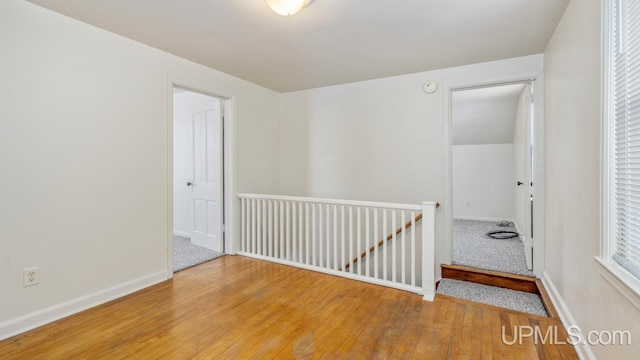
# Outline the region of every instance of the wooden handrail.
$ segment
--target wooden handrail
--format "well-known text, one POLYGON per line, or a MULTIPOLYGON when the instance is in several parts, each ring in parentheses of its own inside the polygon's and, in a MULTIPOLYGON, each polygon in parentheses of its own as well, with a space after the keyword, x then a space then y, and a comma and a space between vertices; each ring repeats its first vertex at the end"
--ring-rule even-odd
MULTIPOLYGON (((362 252, 360 256, 353 259, 352 264, 358 262, 359 258, 362 258, 366 257, 368 253, 374 252, 376 246, 371 246, 368 251, 362 252)), ((409 221, 404 225, 395 230, 396 235, 400 234, 404 229, 411 227, 413 221, 409 221)), ((422 219, 422 213, 416 216, 415 221, 416 223, 422 219)), ((385 240, 381 240, 377 243, 377 247, 381 247, 385 242, 385 240)), ((393 238, 393 233, 387 235, 386 240, 387 242, 393 238)), ((351 263, 347 263, 344 267, 344 271, 349 268, 351 263)))
MULTIPOLYGON (((376 246, 371 246, 368 251, 362 252, 359 257, 354 258, 352 262, 348 263, 342 268, 339 269, 340 271, 347 270, 350 266, 351 263, 356 263, 360 259, 366 257, 368 253, 374 252, 376 246)), ((403 230, 408 228, 412 226, 412 221, 408 221, 405 225, 400 227, 395 230, 396 235, 400 234, 403 230)), ((422 212, 416 216, 415 221, 416 223, 422 219, 422 212)), ((386 240, 388 243, 393 237, 393 233, 387 235, 386 240)), ((381 240, 377 243, 377 247, 381 247, 385 242, 385 240, 381 240)), ((440 207, 440 203, 435 203, 436 208, 440 207)))

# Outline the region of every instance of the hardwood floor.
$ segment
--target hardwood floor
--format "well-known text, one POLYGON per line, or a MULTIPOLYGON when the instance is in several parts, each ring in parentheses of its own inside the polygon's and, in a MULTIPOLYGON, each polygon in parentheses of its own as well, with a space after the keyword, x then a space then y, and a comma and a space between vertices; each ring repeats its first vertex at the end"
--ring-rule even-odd
POLYGON ((566 333, 558 320, 508 310, 438 295, 433 303, 423 301, 420 296, 406 292, 281 265, 235 256, 227 256, 178 273, 174 279, 15 337, 0 342, 0 358, 5 359, 238 359, 543 359, 578 359, 571 345, 535 344, 533 338, 525 338, 522 344, 507 345, 502 342, 501 326, 505 325, 507 341, 512 341, 514 325, 539 326, 543 335, 551 326, 558 326, 558 340, 566 339, 566 333))

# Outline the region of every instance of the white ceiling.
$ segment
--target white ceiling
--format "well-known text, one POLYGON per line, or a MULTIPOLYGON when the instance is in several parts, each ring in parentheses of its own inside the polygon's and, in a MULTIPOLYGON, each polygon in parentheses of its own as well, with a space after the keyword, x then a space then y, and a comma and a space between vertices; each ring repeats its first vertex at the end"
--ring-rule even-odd
POLYGON ((508 144, 513 143, 514 130, 518 104, 518 100, 525 86, 524 83, 461 91, 453 93, 452 106, 452 136, 454 145, 493 144, 508 144))
POLYGON ((262 0, 28 0, 55 11, 277 91, 284 92, 391 76, 540 53, 544 50, 569 0, 316 0, 294 17, 281 17, 272 12, 262 0))

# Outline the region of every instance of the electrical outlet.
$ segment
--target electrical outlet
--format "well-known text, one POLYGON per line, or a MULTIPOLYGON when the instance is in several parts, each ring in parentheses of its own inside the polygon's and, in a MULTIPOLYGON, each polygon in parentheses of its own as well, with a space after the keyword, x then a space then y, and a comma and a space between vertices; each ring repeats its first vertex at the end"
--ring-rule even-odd
POLYGON ((23 270, 23 287, 26 287, 35 285, 39 283, 39 268, 37 267, 33 267, 31 268, 27 268, 23 270))
POLYGON ((470 207, 471 205, 471 201, 466 201, 466 207, 470 207))

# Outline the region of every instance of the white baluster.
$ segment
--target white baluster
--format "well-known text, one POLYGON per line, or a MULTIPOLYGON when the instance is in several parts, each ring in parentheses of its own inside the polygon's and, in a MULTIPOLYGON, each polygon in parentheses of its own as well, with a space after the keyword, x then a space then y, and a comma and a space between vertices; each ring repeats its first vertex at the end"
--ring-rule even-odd
POLYGON ((268 211, 268 241, 269 247, 268 252, 268 256, 273 257, 273 243, 274 239, 273 228, 273 201, 269 200, 267 205, 268 211))
POLYGON ((326 255, 325 266, 326 268, 330 268, 331 249, 330 232, 330 207, 328 204, 326 207, 326 227, 325 231, 326 235, 325 234, 326 242, 325 240, 326 246, 326 255))
POLYGON ((267 244, 267 223, 266 219, 267 215, 266 206, 266 202, 264 199, 262 202, 262 236, 263 248, 262 255, 266 256, 268 254, 267 249, 268 251, 267 244))
POLYGON ((357 250, 356 255, 358 259, 357 267, 358 269, 357 271, 358 275, 362 275, 362 259, 360 255, 361 255, 361 237, 362 230, 361 232, 362 227, 361 212, 362 207, 358 207, 357 210, 357 237, 356 241, 357 245, 357 250))
MULTIPOLYGON (((344 265, 346 264, 345 257, 346 252, 345 249, 345 233, 346 229, 345 218, 345 207, 341 205, 341 239, 340 256, 341 260, 340 263, 340 267, 346 266, 344 265)), ((343 268, 342 270, 344 271, 347 270, 343 268)))
POLYGON ((279 224, 280 218, 279 206, 279 202, 278 200, 274 200, 273 208, 274 218, 274 234, 273 232, 274 240, 274 251, 273 255, 274 259, 279 257, 280 248, 279 244, 280 238, 279 233, 280 235, 280 228, 279 224))
POLYGON ((384 280, 388 280, 387 275, 387 264, 388 260, 387 251, 387 233, 388 235, 387 228, 387 209, 383 209, 383 240, 383 246, 382 244, 383 250, 383 259, 382 257, 383 265, 383 278, 384 280))
POLYGON ((354 245, 353 236, 353 207, 350 206, 349 209, 349 256, 350 272, 353 273, 354 271, 355 264, 353 261, 354 257, 353 256, 353 249, 354 245))
POLYGON ((284 223, 285 219, 284 202, 280 201, 279 207, 280 215, 280 232, 279 236, 280 236, 279 240, 280 244, 280 251, 278 255, 278 258, 282 259, 285 253, 285 227, 284 223))
POLYGON ((261 230, 262 226, 262 200, 257 200, 257 210, 256 214, 257 220, 256 226, 257 240, 257 254, 262 255, 262 234, 261 230))
POLYGON ((319 219, 319 256, 318 266, 323 267, 324 252, 323 245, 325 241, 323 234, 323 206, 321 203, 318 207, 319 219))
POLYGON ((256 233, 256 226, 257 222, 256 215, 256 200, 252 200, 252 225, 251 229, 252 233, 252 244, 251 253, 253 254, 257 254, 256 233))
POLYGON ((291 218, 290 207, 290 202, 286 201, 288 202, 285 202, 285 209, 286 215, 285 213, 286 221, 285 230, 286 236, 285 240, 286 246, 285 259, 287 260, 291 260, 291 240, 290 233, 291 221, 290 216, 291 218))
POLYGON ((241 207, 242 211, 241 218, 241 251, 245 252, 246 250, 246 201, 243 197, 241 200, 241 207))
POLYGON ((316 251, 316 245, 317 241, 316 230, 316 205, 315 203, 311 205, 312 209, 312 258, 313 266, 317 266, 316 251))
POLYGON ((310 264, 310 226, 309 213, 310 215, 309 208, 309 203, 305 203, 305 230, 306 234, 305 238, 306 244, 305 248, 306 252, 306 260, 305 262, 307 265, 310 264))
POLYGON ((303 205, 302 203, 298 203, 298 231, 298 245, 299 243, 297 258, 299 263, 304 263, 303 254, 303 205))
POLYGON ((374 278, 377 278, 376 279, 380 277, 379 264, 379 249, 378 242, 379 237, 378 233, 379 229, 378 220, 378 209, 374 209, 374 236, 373 234, 374 240, 374 244, 373 242, 374 250, 374 278))
POLYGON ((297 221, 297 213, 296 209, 297 207, 297 203, 293 202, 291 203, 292 219, 292 248, 293 248, 292 252, 290 256, 290 260, 295 262, 296 261, 297 247, 297 238, 296 238, 298 226, 297 221))
POLYGON ((401 243, 401 279, 403 284, 406 284, 406 230, 405 226, 406 222, 405 211, 401 211, 401 224, 402 228, 401 243))
POLYGON ((411 275, 411 285, 416 287, 416 256, 417 258, 416 250, 415 227, 416 227, 415 212, 412 211, 410 214, 411 218, 411 275))
POLYGON ((392 281, 395 282, 397 281, 397 268, 396 260, 397 238, 396 232, 397 226, 397 218, 396 211, 392 209, 392 240, 391 244, 392 248, 392 281))
POLYGON ((333 231, 334 229, 333 236, 334 244, 333 248, 334 260, 334 270, 338 270, 339 266, 341 266, 342 265, 338 263, 338 238, 337 229, 338 225, 337 218, 337 208, 334 204, 333 209, 333 231))
POLYGON ((366 276, 369 277, 370 275, 370 263, 371 265, 369 249, 371 244, 370 235, 370 209, 365 207, 365 247, 364 247, 366 254, 365 258, 362 258, 363 264, 365 267, 366 276), (366 264, 365 262, 366 259, 366 264))

